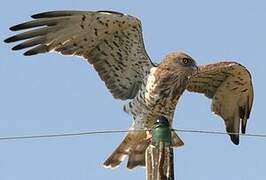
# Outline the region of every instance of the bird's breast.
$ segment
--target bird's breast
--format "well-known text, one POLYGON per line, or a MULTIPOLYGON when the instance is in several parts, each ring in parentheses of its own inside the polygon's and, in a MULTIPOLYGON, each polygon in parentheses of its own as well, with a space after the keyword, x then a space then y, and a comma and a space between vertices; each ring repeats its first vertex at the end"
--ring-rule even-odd
POLYGON ((161 76, 156 74, 157 68, 152 68, 149 75, 146 77, 146 81, 142 84, 141 88, 134 99, 127 104, 124 108, 124 110, 133 116, 135 120, 142 123, 146 127, 150 128, 159 116, 164 116, 172 121, 173 116, 176 106, 178 100, 181 94, 183 93, 185 85, 182 85, 180 79, 177 77, 161 76))

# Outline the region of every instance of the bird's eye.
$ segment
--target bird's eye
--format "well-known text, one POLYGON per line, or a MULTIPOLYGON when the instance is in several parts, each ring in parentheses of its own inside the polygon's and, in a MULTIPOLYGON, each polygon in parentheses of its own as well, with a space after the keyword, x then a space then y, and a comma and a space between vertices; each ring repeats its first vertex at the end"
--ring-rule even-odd
POLYGON ((185 65, 190 63, 190 59, 186 58, 183 58, 182 61, 183 65, 184 63, 185 65))

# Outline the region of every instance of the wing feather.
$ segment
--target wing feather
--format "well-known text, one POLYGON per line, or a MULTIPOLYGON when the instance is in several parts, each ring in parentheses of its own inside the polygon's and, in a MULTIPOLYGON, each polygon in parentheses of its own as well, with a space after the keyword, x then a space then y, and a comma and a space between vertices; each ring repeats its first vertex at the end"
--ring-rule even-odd
POLYGON ((107 11, 88 12, 82 11, 52 11, 36 14, 31 17, 35 20, 16 25, 9 29, 13 31, 28 30, 6 39, 5 42, 8 43, 24 40, 26 40, 13 48, 13 50, 18 50, 26 48, 31 48, 23 54, 26 55, 33 55, 53 51, 59 52, 64 55, 75 55, 85 58, 96 70, 114 97, 122 100, 134 98, 139 89, 139 87, 149 70, 153 65, 146 52, 143 41, 141 23, 137 18, 117 12, 107 11))
POLYGON ((248 70, 243 66, 237 63, 233 62, 221 62, 221 63, 205 65, 206 66, 199 66, 198 72, 191 77, 188 84, 187 89, 188 91, 202 93, 206 95, 207 97, 212 99, 212 111, 216 114, 222 117, 224 120, 227 132, 232 133, 238 133, 236 134, 229 134, 234 144, 239 144, 239 132, 241 126, 241 132, 244 133, 246 132, 247 119, 249 118, 252 106, 253 100, 253 89, 251 76, 248 70))

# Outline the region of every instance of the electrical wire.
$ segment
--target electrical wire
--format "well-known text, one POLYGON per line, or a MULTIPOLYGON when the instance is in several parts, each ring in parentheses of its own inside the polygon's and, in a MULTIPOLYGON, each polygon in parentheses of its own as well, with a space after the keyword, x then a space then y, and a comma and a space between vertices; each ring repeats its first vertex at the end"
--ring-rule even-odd
MULTIPOLYGON (((53 134, 35 135, 15 136, 0 137, 0 141, 9 140, 13 140, 32 139, 48 138, 65 137, 83 136, 87 135, 106 134, 122 133, 131 132, 149 131, 151 130, 146 130, 140 129, 142 130, 107 130, 95 131, 91 131, 72 133, 63 133, 53 134)), ((197 130, 191 129, 171 129, 174 131, 182 133, 189 133, 208 134, 212 134, 225 135, 229 134, 238 135, 238 134, 239 133, 231 133, 216 131, 197 130)), ((250 134, 239 134, 240 136, 254 137, 265 138, 266 138, 266 134, 254 134, 248 133, 250 134)))
POLYGON ((48 138, 64 137, 79 136, 89 135, 102 134, 108 134, 121 133, 130 132, 130 130, 105 130, 101 131, 89 131, 85 132, 69 133, 64 133, 52 134, 36 135, 32 135, 18 136, 0 137, 0 141, 3 140, 10 140, 27 139, 31 139, 48 138))
POLYGON ((244 134, 240 133, 227 132, 213 131, 201 130, 185 129, 172 129, 175 131, 183 133, 195 133, 210 134, 226 135, 237 135, 251 137, 257 137, 266 138, 266 134, 254 134, 248 133, 244 134))

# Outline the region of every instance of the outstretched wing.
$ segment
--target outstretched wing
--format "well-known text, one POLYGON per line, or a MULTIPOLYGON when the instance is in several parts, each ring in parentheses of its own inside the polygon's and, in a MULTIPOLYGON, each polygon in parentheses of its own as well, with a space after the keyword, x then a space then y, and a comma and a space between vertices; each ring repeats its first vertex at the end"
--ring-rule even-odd
MULTIPOLYGON (((234 133, 238 133, 241 125, 241 132, 245 134, 247 121, 249 117, 252 106, 253 100, 253 88, 250 74, 247 69, 243 66, 237 63, 233 62, 221 62, 221 63, 205 65, 206 66, 199 66, 199 71, 189 79, 189 82, 187 88, 188 91, 196 92, 205 94, 207 97, 212 99, 212 111, 216 114, 220 116, 224 119, 227 132, 234 133)), ((239 134, 229 134, 234 144, 239 144, 239 134)))
POLYGON ((31 48, 23 54, 26 55, 32 55, 54 51, 58 52, 65 55, 76 55, 85 58, 96 70, 114 97, 122 100, 134 98, 145 76, 153 65, 148 56, 145 50, 142 34, 141 22, 135 17, 116 12, 106 11, 89 12, 83 11, 54 11, 37 14, 32 16, 34 20, 11 27, 10 30, 15 31, 27 29, 27 31, 8 38, 4 41, 8 43, 25 40, 11 49, 18 50, 26 48, 31 48))

